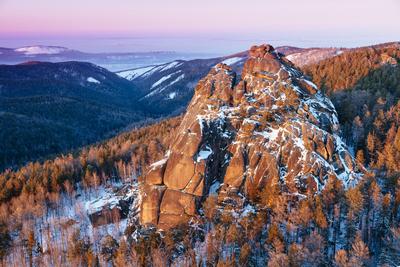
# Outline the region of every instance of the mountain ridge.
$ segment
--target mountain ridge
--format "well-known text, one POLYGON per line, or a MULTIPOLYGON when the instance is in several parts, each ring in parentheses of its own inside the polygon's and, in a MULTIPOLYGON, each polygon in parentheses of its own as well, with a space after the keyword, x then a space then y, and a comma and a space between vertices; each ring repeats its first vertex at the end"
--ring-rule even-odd
MULTIPOLYGON (((163 64, 147 66, 115 72, 120 76, 129 80, 140 89, 143 95, 141 101, 145 105, 151 110, 156 113, 160 111, 174 114, 178 114, 184 110, 193 95, 195 85, 201 78, 205 76, 212 67, 221 62, 226 63, 232 67, 239 74, 245 60, 247 59, 248 51, 241 52, 226 56, 207 59, 187 60, 177 60, 163 64)), ((396 45, 396 41, 391 43, 387 43, 357 48, 303 48, 287 46, 277 47, 276 51, 287 57, 290 60, 298 67, 305 69, 322 61, 334 58, 346 52, 351 53, 359 50, 372 49, 396 45)))
POLYGON ((68 151, 87 144, 98 141, 105 137, 115 133, 133 123, 149 118, 145 111, 136 100, 137 93, 135 87, 129 82, 106 70, 91 63, 73 62, 56 63, 40 62, 32 62, 28 64, 16 65, 0 65, 0 120, 1 130, 0 168, 14 167, 29 161, 68 151))

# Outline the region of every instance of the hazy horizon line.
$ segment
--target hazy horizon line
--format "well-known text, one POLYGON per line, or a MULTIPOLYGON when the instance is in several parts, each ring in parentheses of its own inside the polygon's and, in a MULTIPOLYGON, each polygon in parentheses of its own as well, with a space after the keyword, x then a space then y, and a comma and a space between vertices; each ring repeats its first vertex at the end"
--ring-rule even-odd
POLYGON ((240 38, 228 36, 223 37, 219 36, 116 36, 112 37, 104 36, 66 36, 28 36, 10 37, 0 36, 0 47, 9 48, 17 48, 27 46, 58 46, 89 53, 125 53, 158 52, 193 53, 208 54, 233 53, 247 50, 252 45, 266 43, 272 44, 274 46, 291 46, 303 48, 325 47, 354 48, 384 43, 397 42, 400 41, 393 38, 377 37, 373 38, 366 36, 358 38, 339 38, 335 37, 327 38, 309 37, 299 38, 288 36, 265 38, 261 37, 257 38, 248 37, 240 38))

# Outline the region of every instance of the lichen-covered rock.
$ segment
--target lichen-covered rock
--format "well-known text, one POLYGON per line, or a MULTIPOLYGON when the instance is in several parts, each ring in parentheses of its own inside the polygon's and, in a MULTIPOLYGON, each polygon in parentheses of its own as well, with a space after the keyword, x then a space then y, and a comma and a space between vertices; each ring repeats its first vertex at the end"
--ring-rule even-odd
POLYGON ((336 112, 330 100, 321 93, 318 88, 288 61, 280 56, 270 45, 253 46, 249 53, 249 57, 243 68, 240 81, 236 81, 236 75, 227 65, 219 64, 197 85, 194 96, 178 130, 178 134, 171 144, 169 153, 165 159, 165 171, 163 165, 148 172, 145 181, 154 187, 146 187, 143 199, 141 223, 145 224, 157 222, 159 228, 166 229, 187 221, 198 213, 198 205, 210 192, 217 194, 220 201, 227 199, 239 203, 243 196, 250 196, 254 187, 261 191, 267 184, 277 184, 289 194, 296 196, 310 192, 318 192, 323 188, 329 176, 340 178, 346 187, 354 185, 360 178, 362 174, 357 171, 363 168, 356 164, 339 136, 339 125, 336 112), (165 193, 160 193, 160 186, 165 186, 165 193))

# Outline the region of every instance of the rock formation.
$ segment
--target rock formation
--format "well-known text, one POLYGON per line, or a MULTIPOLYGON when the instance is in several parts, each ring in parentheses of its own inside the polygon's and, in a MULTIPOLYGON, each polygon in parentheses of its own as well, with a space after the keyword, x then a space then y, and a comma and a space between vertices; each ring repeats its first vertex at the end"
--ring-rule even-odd
POLYGON ((249 52, 249 58, 245 64, 240 79, 227 65, 218 64, 198 83, 194 95, 165 159, 151 165, 143 179, 140 221, 143 225, 153 224, 162 229, 167 229, 189 220, 198 213, 199 204, 210 194, 217 194, 220 201, 232 195, 248 196, 250 188, 262 189, 269 183, 278 185, 289 194, 300 196, 308 192, 316 193, 323 188, 328 178, 334 176, 340 179, 346 187, 354 185, 361 177, 359 168, 338 135, 339 127, 336 111, 330 100, 323 95, 314 84, 310 81, 286 59, 276 52, 271 45, 253 46, 249 52))

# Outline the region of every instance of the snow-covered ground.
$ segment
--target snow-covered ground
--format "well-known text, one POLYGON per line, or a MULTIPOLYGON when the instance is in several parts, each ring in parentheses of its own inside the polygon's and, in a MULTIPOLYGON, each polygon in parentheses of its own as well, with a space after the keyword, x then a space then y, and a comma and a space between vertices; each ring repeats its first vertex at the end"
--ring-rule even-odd
POLYGON ((100 186, 96 189, 93 188, 85 190, 80 185, 72 196, 65 193, 61 193, 58 203, 52 207, 48 207, 43 216, 36 217, 34 222, 35 228, 35 237, 41 245, 44 252, 50 250, 56 246, 62 249, 68 248, 68 237, 73 233, 78 230, 82 238, 89 238, 95 249, 99 250, 99 245, 102 238, 107 235, 111 235, 117 240, 121 239, 127 226, 128 218, 121 219, 109 224, 94 227, 90 220, 89 214, 99 211, 105 206, 111 208, 116 205, 121 198, 126 198, 131 197, 138 192, 136 183, 134 179, 127 179, 124 181, 107 182, 107 184, 100 186), (129 187, 128 193, 124 195, 119 195, 115 194, 119 189, 129 187))

